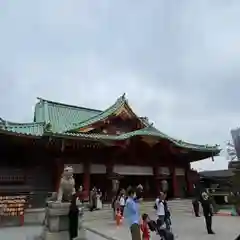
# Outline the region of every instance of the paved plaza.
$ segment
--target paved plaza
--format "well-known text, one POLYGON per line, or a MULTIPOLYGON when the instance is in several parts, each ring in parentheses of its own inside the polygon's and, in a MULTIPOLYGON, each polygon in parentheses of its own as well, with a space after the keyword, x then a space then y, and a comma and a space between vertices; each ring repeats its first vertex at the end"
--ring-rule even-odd
MULTIPOLYGON (((240 217, 225 217, 215 216, 213 219, 213 229, 216 233, 216 235, 208 235, 206 232, 205 225, 203 217, 197 218, 188 213, 183 213, 177 212, 173 214, 173 230, 177 239, 180 240, 224 240, 234 240, 240 232, 240 217)), ((105 218, 105 211, 99 211, 97 214, 100 216, 93 220, 85 222, 85 225, 88 230, 87 232, 87 236, 89 240, 102 240, 106 239, 125 240, 131 240, 128 228, 124 222, 122 226, 117 228, 114 222, 110 218, 110 214, 105 218)), ((33 236, 40 234, 43 226, 25 226, 23 227, 8 227, 0 229, 0 239, 19 240, 31 240, 33 236)), ((159 240, 159 236, 152 234, 152 240, 159 240)), ((155 218, 153 211, 150 217, 155 218)))
MULTIPOLYGON (((40 235, 42 228, 43 227, 37 226, 27 226, 23 227, 8 227, 0 229, 0 239, 3 240, 33 240, 33 237, 37 235, 40 235)), ((87 231, 86 235, 88 240, 104 240, 107 238, 102 238, 102 237, 91 232, 87 231)))
MULTIPOLYGON (((208 235, 206 231, 204 219, 203 217, 197 218, 190 214, 184 213, 175 213, 172 220, 173 226, 173 231, 175 235, 178 240, 206 240, 210 239, 219 240, 234 240, 239 233, 240 235, 240 217, 226 217, 214 216, 213 221, 213 230, 217 233, 214 235, 208 235)), ((85 224, 88 229, 96 233, 97 232, 104 236, 112 237, 108 239, 125 240, 131 240, 128 228, 125 224, 117 228, 113 221, 104 219, 104 221, 93 221, 85 224)), ((160 238, 156 234, 152 234, 152 240, 159 240, 160 238)), ((153 218, 155 217, 152 212, 151 217, 153 218)))

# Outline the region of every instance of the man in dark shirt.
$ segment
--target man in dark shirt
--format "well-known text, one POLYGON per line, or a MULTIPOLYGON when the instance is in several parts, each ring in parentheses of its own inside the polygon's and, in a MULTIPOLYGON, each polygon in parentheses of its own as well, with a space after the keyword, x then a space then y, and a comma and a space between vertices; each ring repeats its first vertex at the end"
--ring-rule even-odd
POLYGON ((193 209, 196 217, 200 217, 199 212, 199 192, 196 186, 194 184, 194 199, 192 201, 193 209))
POLYGON ((200 201, 202 205, 203 210, 203 214, 205 218, 206 226, 208 234, 215 234, 212 230, 212 224, 213 208, 209 194, 206 189, 203 189, 201 192, 200 197, 200 201))

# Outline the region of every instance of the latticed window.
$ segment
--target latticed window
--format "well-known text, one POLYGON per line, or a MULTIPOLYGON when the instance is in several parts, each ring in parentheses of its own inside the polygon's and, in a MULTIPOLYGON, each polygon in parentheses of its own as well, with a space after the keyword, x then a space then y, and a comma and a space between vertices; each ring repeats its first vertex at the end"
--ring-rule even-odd
POLYGON ((23 182, 25 179, 24 175, 18 174, 20 175, 0 175, 0 184, 2 181, 2 183, 6 182, 4 183, 9 182, 23 182))

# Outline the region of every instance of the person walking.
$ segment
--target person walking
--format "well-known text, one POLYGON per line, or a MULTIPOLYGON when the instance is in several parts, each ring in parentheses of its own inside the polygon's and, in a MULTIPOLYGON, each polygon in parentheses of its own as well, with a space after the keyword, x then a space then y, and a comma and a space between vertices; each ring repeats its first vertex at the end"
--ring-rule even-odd
POLYGON ((97 210, 101 210, 103 206, 102 201, 102 193, 100 189, 98 189, 98 191, 96 193, 96 208, 97 210))
POLYGON ((122 193, 121 193, 119 202, 120 206, 121 215, 123 216, 124 209, 125 205, 125 195, 122 193))
POLYGON ((212 229, 212 224, 213 208, 209 194, 206 189, 204 189, 201 191, 200 200, 203 210, 203 214, 205 218, 206 226, 208 234, 215 234, 212 229))
POLYGON ((164 193, 164 198, 163 202, 164 208, 165 213, 164 220, 166 227, 167 230, 170 231, 171 231, 171 215, 170 210, 168 206, 167 200, 165 199, 167 199, 167 195, 165 194, 164 193))
POLYGON ((68 217, 69 221, 69 239, 71 240, 75 239, 78 235, 78 222, 79 210, 76 204, 76 195, 73 195, 72 198, 71 203, 69 209, 68 217))
POLYGON ((128 224, 130 229, 131 235, 132 240, 141 240, 140 223, 140 219, 139 204, 137 200, 135 200, 136 194, 136 192, 131 188, 129 189, 128 190, 128 198, 127 198, 124 210, 124 216, 128 224))
POLYGON ((91 212, 96 209, 97 203, 97 191, 95 187, 94 187, 90 193, 90 210, 91 212))
POLYGON ((193 185, 194 191, 194 197, 192 201, 193 210, 194 210, 195 217, 200 217, 199 210, 199 193, 198 189, 195 184, 193 185))
POLYGON ((200 217, 199 210, 199 202, 197 198, 194 198, 192 201, 193 208, 195 216, 196 217, 200 217))
POLYGON ((164 197, 164 193, 162 192, 160 192, 159 196, 156 198, 154 208, 156 210, 157 220, 158 227, 161 227, 165 222, 165 214, 164 197))

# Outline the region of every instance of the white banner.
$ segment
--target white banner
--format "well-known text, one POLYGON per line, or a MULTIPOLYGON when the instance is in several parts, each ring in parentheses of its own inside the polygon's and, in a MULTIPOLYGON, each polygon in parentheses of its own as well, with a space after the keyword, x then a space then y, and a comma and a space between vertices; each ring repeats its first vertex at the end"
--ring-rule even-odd
POLYGON ((90 167, 90 173, 93 174, 106 174, 106 165, 102 164, 91 164, 90 167))
POLYGON ((113 172, 117 173, 121 175, 133 175, 152 176, 153 174, 153 168, 148 166, 139 166, 121 165, 115 165, 113 168, 113 172))

